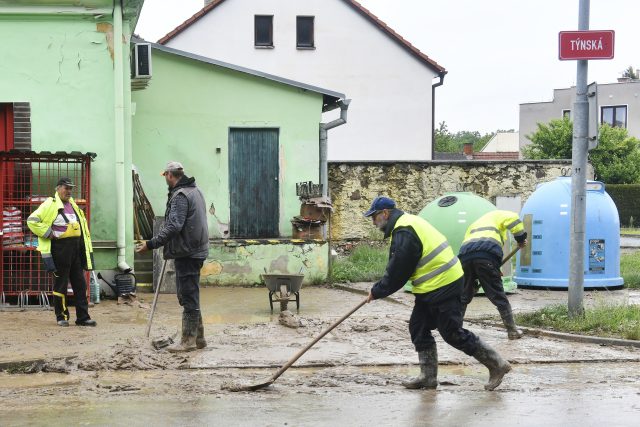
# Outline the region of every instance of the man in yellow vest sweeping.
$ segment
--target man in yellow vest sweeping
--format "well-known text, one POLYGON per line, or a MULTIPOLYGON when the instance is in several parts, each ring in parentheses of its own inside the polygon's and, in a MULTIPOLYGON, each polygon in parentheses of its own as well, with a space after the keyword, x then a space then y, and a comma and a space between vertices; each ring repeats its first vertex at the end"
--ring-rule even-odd
POLYGON ((507 231, 511 232, 520 248, 524 247, 527 243, 527 233, 517 213, 503 210, 496 210, 487 213, 471 224, 467 230, 458 255, 463 267, 465 280, 462 302, 464 306, 463 314, 481 285, 487 297, 497 308, 505 326, 510 340, 522 338, 522 333, 516 326, 513 316, 511 306, 504 291, 500 269, 503 256, 503 247, 507 238, 507 231))
POLYGON ((384 232, 385 238, 391 237, 389 260, 383 278, 374 284, 369 294, 368 301, 387 297, 401 288, 408 280, 412 280, 412 291, 415 296, 414 308, 409 321, 409 330, 412 341, 418 354, 421 374, 416 378, 402 384, 408 389, 434 389, 438 386, 437 375, 438 362, 436 343, 430 331, 437 329, 445 342, 477 360, 489 369, 489 382, 483 387, 487 390, 492 390, 499 386, 505 374, 511 370, 510 364, 476 335, 462 327, 462 311, 461 297, 463 289, 463 271, 460 262, 454 254, 445 237, 425 220, 397 209, 393 199, 381 196, 374 199, 370 209, 363 216, 371 218, 375 226, 384 232))
POLYGON ((88 226, 83 212, 76 204, 71 196, 72 191, 75 186, 69 177, 63 177, 58 180, 54 196, 46 199, 27 219, 28 228, 38 237, 38 250, 43 258, 45 269, 53 274, 54 278, 53 297, 55 315, 59 326, 69 326, 69 312, 67 306, 67 289, 70 282, 74 293, 76 316, 76 326, 96 326, 96 322, 89 317, 86 291, 86 283, 83 270, 93 270, 93 251, 88 226))

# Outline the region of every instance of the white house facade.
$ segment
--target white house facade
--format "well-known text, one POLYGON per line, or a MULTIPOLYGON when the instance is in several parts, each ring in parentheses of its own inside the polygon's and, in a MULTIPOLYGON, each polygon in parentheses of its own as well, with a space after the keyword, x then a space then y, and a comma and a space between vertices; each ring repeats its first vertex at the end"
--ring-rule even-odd
MULTIPOLYGON (((631 136, 640 137, 640 81, 635 80, 597 85, 598 113, 598 124, 606 123, 612 126, 617 126, 626 128, 631 136)), ((575 100, 575 87, 570 88, 554 89, 552 101, 520 104, 519 121, 519 143, 521 148, 531 143, 527 136, 537 131, 537 123, 547 123, 554 119, 560 119, 566 116, 571 118, 571 114, 575 100)))
POLYGON ((432 156, 433 114, 433 96, 436 87, 443 82, 446 70, 410 44, 359 4, 351 0, 214 0, 191 18, 161 39, 159 43, 181 50, 319 86, 334 88, 348 94, 352 100, 348 112, 348 125, 329 130, 328 158, 335 161, 374 160, 430 160, 432 156))

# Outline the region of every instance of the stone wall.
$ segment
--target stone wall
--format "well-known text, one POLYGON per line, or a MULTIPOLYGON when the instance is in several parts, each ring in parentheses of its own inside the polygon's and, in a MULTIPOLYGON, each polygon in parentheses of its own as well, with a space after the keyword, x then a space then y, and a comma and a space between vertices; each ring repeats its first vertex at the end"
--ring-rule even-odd
MULTIPOLYGON (((337 240, 371 238, 380 234, 372 225, 370 220, 363 218, 362 213, 368 209, 372 200, 379 195, 386 195, 396 200, 398 207, 410 213, 416 214, 430 202, 448 192, 465 191, 472 192, 494 203, 496 196, 520 196, 523 203, 535 189, 538 183, 549 181, 563 175, 569 175, 571 170, 571 160, 544 160, 540 161, 455 161, 407 162, 373 162, 347 163, 333 162, 329 164, 329 181, 330 193, 334 207, 331 223, 331 238, 337 240)), ((591 167, 587 174, 592 180, 593 174, 591 167)))

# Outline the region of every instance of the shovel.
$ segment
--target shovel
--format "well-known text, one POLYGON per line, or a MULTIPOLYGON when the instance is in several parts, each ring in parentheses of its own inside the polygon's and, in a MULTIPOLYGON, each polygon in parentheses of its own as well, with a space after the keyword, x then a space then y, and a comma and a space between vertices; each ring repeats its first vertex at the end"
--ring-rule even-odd
MULTIPOLYGON (((164 277, 166 268, 167 261, 164 259, 161 268, 160 276, 158 282, 155 292, 154 297, 147 324, 145 336, 148 338, 150 334, 151 326, 156 307, 160 288, 163 282, 164 277)), ((171 343, 167 344, 168 345, 171 343)))
POLYGON ((351 315, 368 302, 366 298, 346 314, 324 330, 311 342, 305 347, 297 353, 284 365, 275 373, 269 378, 259 383, 252 385, 244 385, 232 383, 223 383, 221 387, 223 389, 235 392, 240 391, 255 391, 267 387, 273 383, 304 354, 314 345, 327 334, 351 315))
POLYGON ((516 254, 520 249, 520 248, 521 247, 517 246, 502 260, 501 265, 502 266, 516 254))

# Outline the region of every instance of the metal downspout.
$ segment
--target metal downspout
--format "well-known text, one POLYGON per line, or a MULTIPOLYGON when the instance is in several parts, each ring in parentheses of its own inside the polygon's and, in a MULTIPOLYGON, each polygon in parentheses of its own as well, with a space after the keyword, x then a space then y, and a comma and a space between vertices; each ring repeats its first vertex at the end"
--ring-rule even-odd
POLYGON ((347 115, 348 107, 351 101, 349 98, 344 100, 341 100, 327 108, 325 111, 330 111, 338 107, 341 109, 340 118, 339 118, 328 123, 320 123, 320 151, 319 155, 320 165, 320 182, 322 185, 322 192, 323 196, 328 196, 328 135, 327 131, 344 124, 347 122, 347 115))
POLYGON ((432 115, 431 119, 432 125, 432 130, 431 153, 431 160, 435 160, 435 88, 439 86, 443 85, 444 78, 447 72, 446 71, 439 73, 439 82, 432 84, 432 115))
MULTIPOLYGON (((338 107, 341 109, 340 118, 327 123, 320 123, 320 182, 322 185, 322 193, 324 197, 328 196, 328 130, 347 123, 347 113, 349 105, 351 101, 350 99, 341 100, 327 108, 325 111, 330 111, 338 107)), ((328 225, 328 229, 325 236, 327 240, 328 257, 327 262, 328 268, 327 277, 332 277, 331 231, 331 215, 329 215, 328 225)))
POLYGON ((126 252, 126 243, 125 232, 126 228, 125 217, 125 198, 124 161, 125 141, 124 118, 124 92, 123 37, 123 25, 121 0, 114 0, 113 18, 114 76, 114 123, 115 167, 116 195, 116 217, 117 237, 116 241, 117 251, 117 267, 121 270, 126 271, 131 269, 126 262, 125 254, 126 252))

